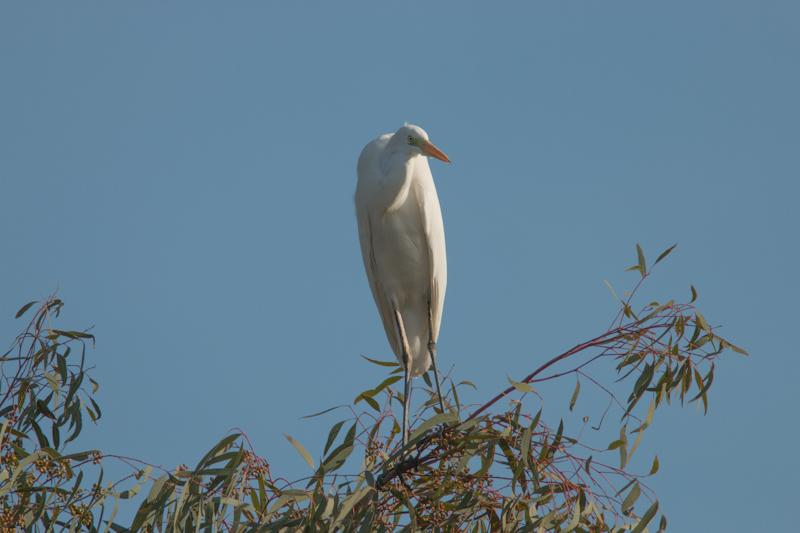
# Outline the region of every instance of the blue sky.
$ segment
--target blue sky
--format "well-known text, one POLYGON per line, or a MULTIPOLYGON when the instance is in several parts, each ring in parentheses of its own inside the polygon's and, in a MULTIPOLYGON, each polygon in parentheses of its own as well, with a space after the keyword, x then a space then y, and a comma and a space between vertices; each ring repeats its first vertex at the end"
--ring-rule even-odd
MULTIPOLYGON (((60 289, 63 329, 93 326, 98 346, 89 352, 104 418, 76 444, 171 467, 194 463, 231 428, 242 428, 276 474, 291 479, 309 474, 307 465, 282 435, 288 432, 319 457, 329 427, 346 415, 336 413, 305 421, 299 417, 347 402, 385 378, 385 371, 359 358, 392 359, 363 271, 353 208, 357 156, 367 142, 408 122, 423 127, 453 163, 431 162, 445 221, 449 272, 439 350, 440 365, 479 388, 467 401, 486 400, 548 359, 606 330, 618 307, 603 279, 620 292, 634 287, 635 244, 640 243, 650 262, 672 244, 679 243, 642 290, 640 304, 689 297, 690 284, 699 291, 698 307, 725 338, 751 352, 750 359, 728 351, 717 367, 706 417, 691 407, 660 409, 637 452, 644 466, 658 453, 662 471, 645 483, 656 491, 672 531, 788 530, 799 492, 796 376, 800 368, 795 339, 800 295, 800 10, 796 3, 519 3, 503 6, 481 3, 209 4, 7 2, 0 5, 0 337, 9 344, 25 324, 12 318, 21 305, 60 289)), ((574 379, 545 387, 545 419, 578 433, 584 414, 596 421, 602 415, 585 389, 572 414, 566 409, 574 379)))

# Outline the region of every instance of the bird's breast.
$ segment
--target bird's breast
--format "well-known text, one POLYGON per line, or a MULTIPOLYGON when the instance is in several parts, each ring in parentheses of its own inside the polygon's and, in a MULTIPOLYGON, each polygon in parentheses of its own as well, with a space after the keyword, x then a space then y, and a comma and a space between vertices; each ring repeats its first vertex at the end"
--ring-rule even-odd
POLYGON ((375 254, 387 293, 401 297, 411 292, 421 295, 428 293, 430 284, 429 273, 427 238, 422 223, 417 200, 413 193, 397 209, 382 215, 374 236, 374 245, 382 253, 375 254))

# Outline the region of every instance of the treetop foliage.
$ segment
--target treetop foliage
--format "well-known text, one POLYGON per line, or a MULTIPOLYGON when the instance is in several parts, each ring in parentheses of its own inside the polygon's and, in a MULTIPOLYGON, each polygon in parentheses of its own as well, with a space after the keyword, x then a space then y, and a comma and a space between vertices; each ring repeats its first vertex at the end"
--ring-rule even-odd
MULTIPOLYGON (((65 331, 52 328, 64 304, 54 296, 20 308, 17 319, 33 308, 34 317, 0 361, 2 376, 0 383, 0 503, 0 533, 15 531, 225 531, 236 532, 265 531, 510 531, 597 532, 666 530, 666 517, 654 522, 660 510, 656 496, 642 481, 659 470, 657 456, 648 472, 629 472, 631 460, 658 408, 676 401, 683 403, 700 402, 706 411, 716 361, 725 350, 747 354, 719 336, 694 305, 697 295, 693 286, 689 302, 653 302, 635 311, 630 302, 649 273, 641 248, 637 245, 637 264, 629 268, 642 274, 637 286, 619 302, 620 308, 607 331, 546 362, 493 398, 480 405, 462 405, 458 393, 473 384, 444 376, 445 412, 440 412, 429 374, 423 375, 429 400, 422 406, 408 445, 404 447, 393 408, 402 408, 402 393, 393 387, 403 373, 398 364, 366 360, 392 369, 383 383, 356 396, 347 418, 334 424, 327 434, 322 458, 316 461, 299 441, 285 435, 314 473, 293 483, 274 475, 269 463, 255 453, 244 434, 227 434, 191 469, 183 464, 169 471, 126 458, 132 474, 121 481, 103 481, 102 460, 124 460, 95 450, 66 454, 67 445, 80 435, 85 415, 97 423, 102 412, 91 396, 98 389, 86 366, 86 343, 95 339, 88 331, 65 331), (618 435, 606 447, 591 447, 580 432, 569 434, 562 420, 555 430, 541 420, 543 402, 534 384, 567 376, 576 383, 569 405, 571 412, 584 386, 596 387, 609 396, 609 408, 621 412, 618 435), (613 365, 629 394, 625 397, 592 376, 590 370, 600 364, 613 365), (114 523, 117 509, 143 490, 148 491, 131 524, 114 523), (97 480, 90 485, 83 478, 98 470, 97 480)), ((657 258, 656 264, 670 253, 674 246, 657 258)), ((339 409, 330 408, 312 417, 339 409)))

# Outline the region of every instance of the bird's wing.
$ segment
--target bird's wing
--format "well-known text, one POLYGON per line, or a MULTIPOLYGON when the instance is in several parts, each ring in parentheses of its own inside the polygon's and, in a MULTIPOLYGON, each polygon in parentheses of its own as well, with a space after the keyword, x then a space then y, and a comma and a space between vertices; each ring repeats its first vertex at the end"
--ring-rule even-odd
POLYGON ((416 192, 420 207, 420 212, 425 233, 429 263, 431 312, 433 320, 433 340, 437 340, 440 326, 447 281, 446 249, 442 216, 437 194, 433 181, 428 170, 429 179, 415 180, 417 188, 416 192))
POLYGON ((361 222, 359 236, 360 236, 362 253, 371 290, 379 312, 388 339, 395 353, 398 354, 399 341, 397 336, 391 304, 388 295, 385 294, 379 279, 379 271, 374 253, 373 239, 370 216, 368 211, 366 211, 361 222))

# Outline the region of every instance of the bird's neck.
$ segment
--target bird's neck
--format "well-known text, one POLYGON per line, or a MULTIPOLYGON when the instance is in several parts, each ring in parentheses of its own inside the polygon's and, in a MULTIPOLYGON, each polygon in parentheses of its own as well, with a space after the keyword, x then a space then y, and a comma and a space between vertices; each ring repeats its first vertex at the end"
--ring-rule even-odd
POLYGON ((401 153, 390 154, 387 159, 381 161, 382 171, 384 169, 383 192, 386 196, 386 208, 385 213, 389 213, 397 209, 404 204, 409 192, 413 174, 414 163, 417 156, 413 154, 401 153))

